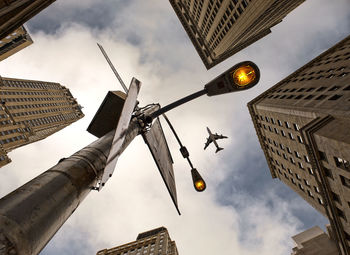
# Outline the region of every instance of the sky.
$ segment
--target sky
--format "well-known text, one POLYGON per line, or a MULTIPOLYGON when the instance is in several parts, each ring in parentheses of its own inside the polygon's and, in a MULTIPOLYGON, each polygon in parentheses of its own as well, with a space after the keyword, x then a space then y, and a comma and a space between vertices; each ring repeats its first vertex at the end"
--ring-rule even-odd
POLYGON ((223 62, 207 71, 168 1, 152 0, 87 0, 83 1, 66 0, 57 1, 28 22, 26 26, 35 43, 0 63, 0 76, 7 77, 57 82, 69 88, 83 108, 84 118, 44 140, 15 150, 9 153, 13 162, 0 169, 0 198, 7 194, 56 164, 60 158, 67 157, 96 139, 86 129, 108 90, 122 90, 95 43, 101 43, 127 85, 134 76, 142 82, 139 98, 140 104, 158 103, 164 105, 203 88, 204 84, 240 61, 251 60, 260 67, 261 79, 258 85, 248 91, 212 97, 202 97, 177 108, 167 114, 184 144, 189 150, 192 162, 207 182, 207 189, 201 193, 194 192, 190 172, 190 168, 179 152, 179 146, 164 122, 163 127, 173 156, 179 206, 182 215, 178 216, 151 156, 141 137, 136 137, 119 159, 113 176, 101 192, 92 191, 43 250, 41 255, 70 254, 94 254, 101 249, 110 248, 135 240, 138 233, 162 226, 167 227, 171 237, 175 241, 180 255, 204 254, 277 255, 290 254, 294 243, 290 237, 315 225, 324 228, 327 220, 289 188, 277 179, 272 179, 246 106, 249 101, 348 35, 350 31, 350 2, 346 0, 308 0, 292 12, 279 24, 272 29, 272 33, 223 62), (213 146, 203 150, 208 127, 213 131, 227 135, 228 139, 218 141, 224 150, 216 154, 213 146))

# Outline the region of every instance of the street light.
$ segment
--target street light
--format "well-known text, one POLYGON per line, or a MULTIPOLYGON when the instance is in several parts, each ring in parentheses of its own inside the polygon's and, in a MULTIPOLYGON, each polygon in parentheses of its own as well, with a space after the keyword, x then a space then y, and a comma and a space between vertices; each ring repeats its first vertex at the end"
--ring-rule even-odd
POLYGON ((195 190, 199 192, 201 192, 205 190, 206 188, 206 184, 204 180, 199 173, 195 168, 192 168, 191 171, 192 178, 195 190))
POLYGON ((163 115, 164 119, 165 119, 174 135, 180 146, 180 151, 182 155, 188 162, 191 168, 191 173, 194 187, 196 191, 201 192, 205 190, 206 188, 206 184, 204 180, 199 173, 193 166, 191 161, 189 157, 189 153, 187 149, 181 142, 173 126, 166 115, 164 113, 163 115))
POLYGON ((161 108, 150 115, 145 117, 145 121, 148 123, 151 123, 153 119, 170 110, 180 105, 199 97, 203 95, 212 96, 233 92, 236 92, 249 89, 255 86, 259 81, 260 77, 260 73, 259 69, 257 65, 250 61, 245 61, 237 64, 232 67, 205 85, 204 89, 187 96, 161 108))

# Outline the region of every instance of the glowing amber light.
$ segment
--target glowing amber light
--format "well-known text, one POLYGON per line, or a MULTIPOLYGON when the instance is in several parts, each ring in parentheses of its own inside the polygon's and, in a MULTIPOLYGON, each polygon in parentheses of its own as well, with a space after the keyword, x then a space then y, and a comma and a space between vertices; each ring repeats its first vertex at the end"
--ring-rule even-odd
POLYGON ((244 66, 240 67, 233 72, 233 80, 236 85, 242 87, 246 86, 252 83, 256 78, 256 73, 254 68, 249 65, 244 66))
POLYGON ((203 191, 206 187, 205 182, 203 180, 199 180, 195 182, 195 187, 197 191, 203 191))

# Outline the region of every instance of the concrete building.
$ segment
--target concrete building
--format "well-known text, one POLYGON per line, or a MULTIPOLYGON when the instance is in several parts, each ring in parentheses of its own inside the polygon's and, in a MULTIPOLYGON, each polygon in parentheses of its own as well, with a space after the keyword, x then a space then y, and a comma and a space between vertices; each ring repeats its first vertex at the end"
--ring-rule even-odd
POLYGON ((14 54, 24 48, 32 44, 33 42, 31 38, 28 33, 24 27, 25 26, 21 26, 12 33, 0 40, 0 61, 1 61, 14 54))
POLYGON ((298 6, 306 0, 293 0, 295 1, 283 0, 278 1, 272 0, 210 0, 206 1, 202 0, 170 0, 171 4, 187 33, 207 69, 209 69, 270 33, 272 27, 281 22, 286 15, 298 6))
POLYGON ((21 26, 27 21, 54 2, 56 0, 34 0, 36 1, 30 0, 0 0, 0 39, 5 37, 12 33, 21 26))
POLYGON ((175 241, 172 241, 166 228, 165 227, 161 227, 146 232, 140 233, 137 237, 136 241, 132 242, 109 249, 105 249, 97 252, 97 255, 158 255, 178 255, 178 253, 175 241))
POLYGON ((350 36, 349 36, 248 103, 248 106, 260 144, 265 156, 273 178, 278 178, 302 197, 319 212, 329 219, 340 254, 350 254, 350 134, 350 36))
POLYGON ((309 229, 292 237, 296 245, 293 249, 291 255, 339 255, 337 247, 332 239, 332 236, 328 233, 326 233, 317 226, 309 229))
POLYGON ((7 154, 11 150, 45 138, 69 125, 84 116, 80 106, 67 88, 57 83, 27 80, 16 79, 0 77, 0 167, 5 165, 11 161, 7 154))

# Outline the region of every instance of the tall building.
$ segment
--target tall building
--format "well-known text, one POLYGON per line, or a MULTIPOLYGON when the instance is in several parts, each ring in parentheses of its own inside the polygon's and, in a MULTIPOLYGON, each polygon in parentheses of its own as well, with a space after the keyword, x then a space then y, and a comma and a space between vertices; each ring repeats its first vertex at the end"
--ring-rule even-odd
POLYGON ((36 1, 30 0, 0 0, 0 39, 5 37, 12 33, 21 26, 27 21, 54 2, 56 0, 34 0, 36 1))
POLYGON ((0 40, 0 61, 1 61, 14 54, 24 48, 32 44, 33 42, 31 38, 28 33, 24 27, 25 26, 21 26, 12 33, 0 40))
POLYGON ((109 249, 105 249, 97 252, 97 255, 158 255, 178 255, 178 253, 175 241, 172 241, 166 228, 165 227, 161 227, 146 232, 140 233, 137 237, 136 241, 132 242, 109 249))
POLYGON ((296 192, 318 211, 329 219, 340 254, 350 254, 350 134, 350 35, 343 40, 290 75, 248 103, 248 106, 260 144, 265 156, 273 178, 278 178, 296 192))
POLYGON ((271 32, 270 28, 281 22, 286 15, 306 0, 278 0, 206 0, 169 0, 171 4, 203 62, 207 69, 209 69, 219 63, 265 36, 271 32))
POLYGON ((69 125, 84 116, 80 106, 67 88, 57 83, 27 80, 16 79, 0 77, 0 167, 5 165, 11 161, 7 154, 9 151, 22 146, 45 138, 69 125))
POLYGON ((291 255, 340 255, 330 233, 326 233, 320 228, 316 226, 309 229, 292 237, 296 245, 293 249, 291 255))

